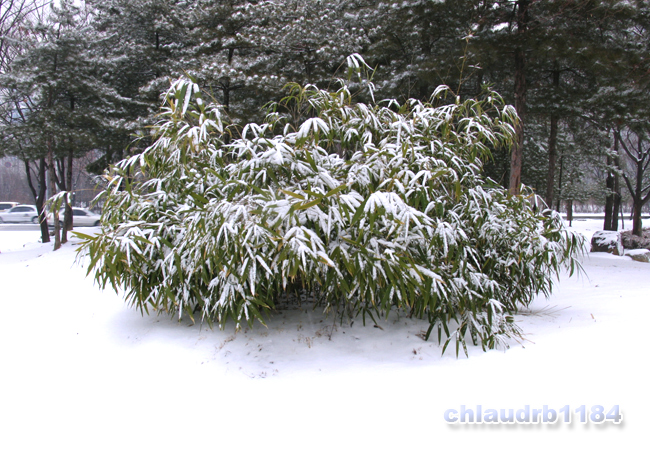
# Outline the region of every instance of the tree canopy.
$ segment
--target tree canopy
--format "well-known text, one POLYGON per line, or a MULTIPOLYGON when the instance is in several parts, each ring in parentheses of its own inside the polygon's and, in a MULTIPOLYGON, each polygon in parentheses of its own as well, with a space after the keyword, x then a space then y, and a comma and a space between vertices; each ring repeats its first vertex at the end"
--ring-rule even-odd
POLYGON ((283 87, 290 81, 328 89, 349 54, 360 54, 375 71, 373 78, 377 98, 392 98, 401 104, 412 98, 426 103, 438 85, 446 85, 463 100, 478 97, 487 84, 517 110, 516 137, 512 149, 494 148, 482 167, 487 175, 516 194, 522 184, 534 188, 551 208, 562 209, 561 203, 587 199, 606 206, 609 216, 604 227, 615 226, 611 219, 626 195, 621 171, 630 157, 619 147, 615 132, 648 121, 650 67, 648 59, 649 7, 645 1, 579 0, 428 1, 330 0, 219 1, 209 0, 88 0, 80 7, 66 0, 36 16, 22 13, 21 6, 39 2, 0 2, 3 58, 2 117, 3 154, 16 154, 15 148, 34 149, 23 153, 27 161, 39 161, 47 142, 54 143, 54 161, 89 151, 97 158, 87 169, 100 174, 111 165, 151 145, 150 129, 169 82, 185 74, 193 77, 204 92, 223 104, 235 126, 263 120, 262 106, 281 100, 283 87), (30 112, 29 122, 43 124, 23 128, 27 134, 15 133, 21 111, 28 103, 39 111, 49 111, 50 116, 30 112), (567 185, 567 174, 579 159, 581 182, 567 185), (16 46, 12 33, 18 33, 22 45, 16 46))

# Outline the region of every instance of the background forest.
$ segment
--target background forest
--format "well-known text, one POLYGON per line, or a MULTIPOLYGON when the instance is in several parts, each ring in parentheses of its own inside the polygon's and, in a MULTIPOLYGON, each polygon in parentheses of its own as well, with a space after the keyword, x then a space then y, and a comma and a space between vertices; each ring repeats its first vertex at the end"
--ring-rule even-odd
POLYGON ((288 81, 329 88, 349 55, 359 53, 374 70, 375 98, 428 100, 438 85, 446 84, 463 100, 477 97, 487 84, 515 107, 520 119, 512 149, 495 148, 485 166, 486 175, 516 194, 522 183, 533 188, 553 209, 573 211, 575 205, 592 205, 606 210, 604 229, 617 229, 616 216, 624 202, 640 227, 640 214, 650 198, 649 84, 650 78, 650 5, 645 1, 586 0, 476 0, 383 2, 371 0, 279 0, 265 1, 211 0, 90 0, 84 1, 0 0, 0 113, 1 199, 36 203, 40 209, 55 192, 77 192, 73 202, 90 202, 94 181, 110 165, 151 145, 150 130, 170 82, 185 73, 223 106, 235 125, 263 120, 263 105, 284 98, 288 81))

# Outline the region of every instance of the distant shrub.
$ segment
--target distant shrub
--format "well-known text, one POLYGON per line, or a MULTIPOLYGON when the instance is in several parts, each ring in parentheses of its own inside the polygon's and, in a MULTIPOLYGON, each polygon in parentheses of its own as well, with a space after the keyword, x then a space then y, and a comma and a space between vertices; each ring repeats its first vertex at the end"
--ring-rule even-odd
MULTIPOLYGON (((103 288, 108 284, 126 291, 127 301, 144 312, 157 311, 182 314, 221 324, 231 319, 238 325, 260 321, 291 291, 312 296, 322 308, 342 316, 376 320, 396 309, 430 322, 427 337, 436 327, 439 340, 444 330, 445 348, 452 341, 466 352, 466 339, 486 349, 508 344, 508 338, 521 336, 512 315, 538 293, 549 294, 554 279, 564 267, 574 269, 581 241, 565 230, 557 213, 536 210, 532 191, 515 197, 482 175, 482 159, 489 157, 489 148, 512 142, 516 114, 495 92, 486 91, 480 100, 458 101, 444 86, 435 91, 430 104, 412 100, 403 105, 393 101, 366 104, 354 102, 347 81, 335 93, 308 86, 291 85, 289 94, 269 115, 263 124, 247 124, 235 138, 235 129, 227 125, 221 105, 203 101, 199 87, 190 79, 180 79, 170 88, 155 131, 156 142, 142 153, 119 163, 110 174, 110 187, 100 196, 104 204, 101 233, 87 238, 80 252, 90 254, 90 271, 103 288), (296 124, 279 110, 298 111, 309 118, 296 124), (439 102, 443 96, 452 96, 450 105, 439 102)), ((359 59, 350 57, 351 68, 359 67, 359 59)))

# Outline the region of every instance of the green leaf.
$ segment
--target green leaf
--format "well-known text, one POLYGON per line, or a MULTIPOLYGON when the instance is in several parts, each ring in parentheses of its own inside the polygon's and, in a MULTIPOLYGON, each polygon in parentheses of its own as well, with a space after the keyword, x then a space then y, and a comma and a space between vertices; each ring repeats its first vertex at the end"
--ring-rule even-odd
POLYGON ((313 171, 317 173, 318 172, 318 168, 313 158, 309 149, 305 149, 304 152, 305 157, 313 171))
POLYGON ((336 188, 329 191, 325 196, 325 198, 328 198, 337 194, 344 190, 344 189, 348 187, 348 185, 346 184, 342 184, 336 188))
POLYGON ((305 198, 304 196, 297 193, 295 193, 285 189, 280 189, 280 192, 300 200, 305 200, 305 198))
POLYGON ((362 203, 360 204, 355 213, 355 214, 350 222, 350 225, 356 225, 360 220, 364 212, 365 207, 369 198, 370 197, 366 197, 362 203))
POLYGON ((318 198, 311 201, 302 203, 303 204, 296 204, 292 205, 292 209, 295 210, 303 210, 319 204, 322 200, 322 198, 318 198))

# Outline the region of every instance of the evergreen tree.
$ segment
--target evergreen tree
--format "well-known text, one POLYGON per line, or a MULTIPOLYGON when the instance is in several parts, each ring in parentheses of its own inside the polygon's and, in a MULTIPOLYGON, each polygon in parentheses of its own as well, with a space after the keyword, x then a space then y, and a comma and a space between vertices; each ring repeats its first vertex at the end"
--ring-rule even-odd
POLYGON ((605 213, 604 229, 617 229, 616 217, 620 208, 622 183, 620 176, 623 165, 623 157, 619 132, 630 127, 635 128, 639 122, 647 122, 650 118, 650 59, 646 56, 649 54, 650 8, 646 1, 635 2, 602 2, 607 4, 609 13, 598 22, 598 34, 601 38, 594 43, 599 52, 594 59, 593 71, 595 79, 593 93, 585 104, 584 108, 592 119, 603 127, 609 129, 613 135, 613 148, 607 157, 607 194, 605 213))
POLYGON ((233 119, 244 124, 252 119, 261 120, 260 107, 269 102, 280 100, 278 96, 285 84, 292 80, 323 86, 330 83, 333 75, 349 55, 360 51, 363 40, 361 29, 355 26, 355 15, 359 8, 356 2, 333 0, 329 1, 285 0, 269 2, 199 0, 194 3, 190 13, 186 17, 189 41, 179 66, 224 105, 233 119))
POLYGON ((148 145, 146 128, 154 122, 153 118, 161 101, 160 94, 168 88, 170 77, 180 71, 181 57, 188 38, 184 20, 190 2, 168 0, 87 0, 86 5, 92 13, 90 26, 86 31, 86 39, 90 42, 91 50, 89 56, 92 65, 98 68, 98 82, 113 89, 109 96, 112 109, 103 111, 106 118, 101 127, 95 131, 96 145, 104 154, 88 167, 93 173, 101 174, 110 165, 126 157, 125 150, 130 147, 130 152, 139 152, 148 145))
POLYGON ((634 124, 622 130, 616 130, 616 137, 622 148, 626 157, 627 164, 624 164, 622 175, 631 197, 633 204, 632 216, 633 228, 632 233, 640 237, 643 235, 641 213, 642 209, 650 200, 650 134, 648 128, 648 124, 645 122, 640 124, 634 124))
MULTIPOLYGON (((45 243, 50 241, 49 232, 45 221, 44 206, 46 198, 45 185, 45 163, 44 158, 37 158, 38 163, 35 167, 30 157, 26 155, 24 146, 20 134, 15 134, 24 118, 20 116, 19 111, 27 105, 28 99, 23 102, 23 99, 14 97, 10 87, 0 83, 0 157, 10 154, 19 156, 24 163, 29 188, 33 196, 41 222, 41 241, 45 243)), ((0 0, 0 76, 9 71, 12 63, 18 57, 29 47, 31 40, 29 34, 29 25, 41 18, 46 2, 38 0, 0 0)))
POLYGON ((185 25, 188 31, 188 43, 180 59, 175 75, 189 74, 194 77, 201 86, 224 106, 226 111, 236 120, 245 121, 259 118, 259 110, 286 82, 279 74, 279 59, 277 51, 271 47, 272 41, 269 28, 278 18, 280 7, 274 3, 268 2, 198 0, 193 3, 191 10, 185 17, 185 25))
POLYGON ((47 2, 44 0, 0 0, 0 73, 6 72, 15 57, 20 54, 25 44, 24 40, 26 36, 26 25, 31 21, 42 17, 44 7, 47 2))
POLYGON ((378 68, 378 74, 374 80, 377 87, 378 95, 403 100, 410 98, 417 98, 423 101, 427 101, 438 85, 444 84, 450 86, 454 92, 471 96, 480 94, 481 82, 480 77, 468 77, 477 71, 466 53, 467 47, 464 37, 470 35, 473 22, 471 9, 466 1, 454 2, 449 1, 437 2, 422 0, 409 0, 401 2, 390 2, 376 1, 368 2, 359 17, 360 23, 368 40, 364 53, 370 65, 378 68))
MULTIPOLYGON (((12 139, 12 152, 20 155, 25 160, 45 161, 47 166, 50 196, 59 191, 68 192, 72 191, 72 163, 75 158, 93 149, 95 144, 95 131, 102 126, 115 108, 111 100, 116 97, 114 91, 98 80, 103 69, 95 64, 88 39, 88 17, 81 9, 73 5, 71 1, 62 1, 59 7, 54 6, 44 20, 30 27, 29 35, 32 39, 30 46, 13 61, 9 71, 1 79, 13 107, 6 111, 10 118, 3 128, 3 134, 12 139)), ((55 233, 55 250, 67 239, 67 231, 72 225, 71 209, 67 196, 63 199, 65 207, 64 227, 62 237, 59 232, 58 207, 53 208, 55 233)), ((43 216, 42 225, 46 229, 47 225, 43 216)))

